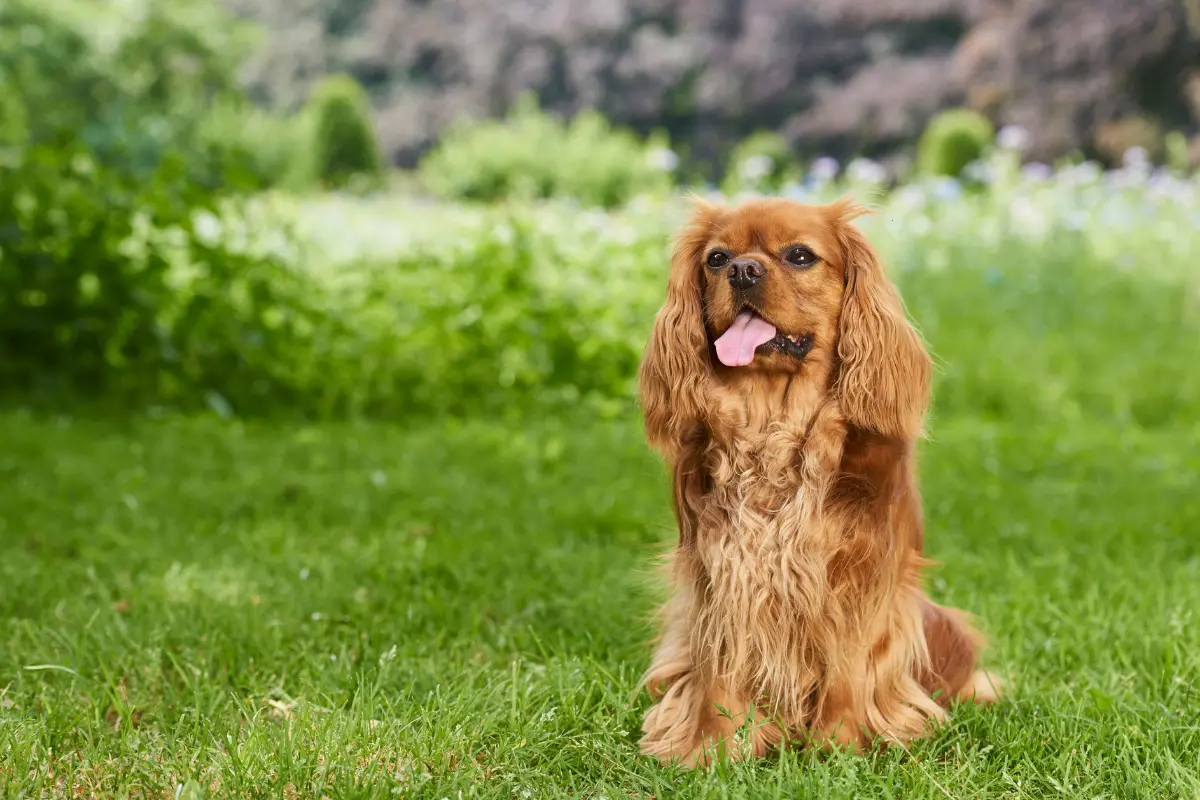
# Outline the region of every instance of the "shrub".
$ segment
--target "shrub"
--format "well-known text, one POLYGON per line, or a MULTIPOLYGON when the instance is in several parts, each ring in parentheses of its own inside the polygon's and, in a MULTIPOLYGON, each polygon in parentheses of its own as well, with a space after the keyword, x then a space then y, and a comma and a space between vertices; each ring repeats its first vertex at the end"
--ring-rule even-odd
POLYGON ((246 170, 255 185, 263 187, 282 187, 299 190, 312 184, 311 124, 307 116, 301 114, 286 116, 253 106, 243 98, 228 98, 223 102, 215 104, 200 126, 201 139, 205 146, 225 153, 229 161, 246 170))
POLYGON ((336 75, 324 79, 316 85, 307 112, 311 120, 313 178, 329 186, 345 186, 355 179, 373 182, 381 178, 384 171, 384 163, 374 131, 371 106, 364 90, 353 78, 345 75, 336 75))
POLYGON ((967 109, 954 109, 939 113, 928 124, 918 144, 918 169, 926 174, 959 177, 968 164, 979 159, 994 140, 995 133, 991 124, 984 116, 967 109))
POLYGON ((545 198, 558 196, 573 197, 590 206, 615 207, 640 193, 668 188, 673 164, 656 163, 652 155, 662 148, 652 148, 639 141, 633 134, 613 128, 600 113, 589 109, 578 114, 569 125, 542 111, 531 95, 523 96, 505 119, 460 123, 445 133, 440 144, 423 158, 419 171, 426 189, 442 197, 485 202, 514 197, 545 198))
POLYGON ((0 135, 0 144, 19 145, 52 137, 62 130, 81 127, 87 121, 106 122, 104 109, 112 94, 112 82, 98 64, 88 42, 82 34, 32 2, 15 0, 0 4, 0 135))
POLYGON ((206 235, 199 219, 216 220, 221 197, 189 174, 190 153, 164 154, 151 177, 103 164, 81 143, 66 141, 24 147, 19 159, 0 163, 0 253, 0 383, 9 391, 38 395, 93 394, 195 405, 209 392, 224 392, 249 407, 260 399, 286 400, 274 375, 290 368, 280 348, 293 347, 303 338, 289 328, 309 311, 311 292, 295 290, 297 277, 277 259, 249 256, 206 235))
POLYGON ((251 256, 206 233, 201 222, 228 212, 227 197, 244 187, 228 169, 227 153, 206 146, 193 126, 209 101, 233 85, 233 62, 220 57, 191 32, 173 5, 155 4, 139 24, 123 32, 116 47, 98 46, 86 35, 87 21, 74 20, 41 3, 12 0, 0 7, 0 91, 21 113, 7 115, 0 144, 0 384, 6 392, 43 397, 49 394, 96 394, 197 405, 212 392, 227 392, 249 407, 259 398, 287 399, 288 381, 279 378, 291 356, 281 350, 303 345, 316 295, 276 258, 251 256))
POLYGON ((186 149, 196 153, 192 169, 210 171, 203 179, 213 184, 222 179, 223 154, 218 149, 202 147, 195 136, 206 110, 222 97, 240 93, 235 72, 244 50, 243 28, 210 3, 131 0, 127 12, 100 23, 96 17, 104 13, 84 4, 28 0, 10 0, 0 4, 0 94, 7 109, 0 113, 0 135, 11 143, 36 144, 62 140, 64 132, 85 145, 98 163, 123 170, 133 170, 146 177, 154 173, 165 152, 186 149))
POLYGON ((1189 143, 1187 137, 1179 131, 1173 131, 1164 136, 1164 155, 1167 166, 1178 172, 1187 172, 1191 169, 1189 150, 1189 143))
POLYGON ((764 131, 753 134, 741 142, 731 153, 728 160, 729 166, 722 185, 725 191, 731 193, 741 189, 775 192, 779 191, 788 181, 799 177, 799 171, 795 156, 786 140, 776 133, 764 131))

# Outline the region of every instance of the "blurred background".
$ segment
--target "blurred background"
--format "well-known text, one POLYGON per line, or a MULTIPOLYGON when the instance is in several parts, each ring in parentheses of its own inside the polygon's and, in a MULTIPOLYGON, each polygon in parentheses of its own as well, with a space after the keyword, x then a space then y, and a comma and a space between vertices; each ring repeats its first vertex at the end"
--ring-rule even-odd
MULTIPOLYGON (((45 401, 89 397, 237 414, 282 408, 315 415, 516 409, 544 401, 626 402, 648 322, 661 298, 667 236, 679 218, 683 190, 726 196, 773 192, 816 201, 849 192, 881 209, 874 234, 907 281, 963 300, 977 278, 992 310, 1001 302, 991 280, 1023 293, 1041 270, 1010 271, 1013 252, 1035 247, 1037 263, 1103 261, 1098 275, 1056 276, 1053 289, 1135 279, 1111 266, 1153 257, 1156 280, 1189 267, 1197 220, 1195 166, 1200 157, 1200 6, 1190 0, 1139 2, 783 2, 734 0, 571 2, 184 0, 7 0, 0 14, 0 378, 8 392, 45 401), (952 289, 932 269, 953 264, 952 289)), ((1099 403, 1120 416, 1192 402, 1119 377, 1108 395, 1072 385, 1103 380, 1086 362, 1090 339, 1071 341, 1057 382, 1006 374, 1013 364, 952 359, 969 337, 999 335, 939 304, 923 287, 913 312, 947 359, 945 403, 967 386, 1001 404, 1051 402, 1055 410, 1099 403), (941 324, 958 325, 951 341, 936 342, 941 324), (1033 399, 1010 388, 1024 379, 1035 384, 1033 399)), ((1047 295, 1035 291, 1021 309, 1043 338, 1062 320, 1035 318, 1047 295)), ((1095 320, 1098 336, 1111 335, 1110 321, 1095 320)), ((1016 336, 1036 334, 1008 318, 1016 336)))
POLYGON ((804 4, 769 0, 610 0, 584 4, 552 0, 493 3, 458 0, 444 2, 260 2, 232 2, 230 8, 264 26, 267 36, 245 64, 242 75, 252 97, 275 108, 296 109, 308 98, 313 83, 330 72, 348 72, 372 98, 383 150, 396 165, 412 168, 456 121, 504 115, 528 92, 548 111, 571 117, 589 108, 644 137, 661 130, 684 160, 683 176, 720 176, 733 149, 754 133, 776 133, 796 157, 875 158, 902 172, 911 164, 917 140, 935 113, 954 107, 969 107, 997 125, 1012 124, 1029 131, 1027 157, 1050 164, 1072 154, 1117 163, 1127 148, 1141 145, 1163 159, 1168 134, 1183 134, 1178 160, 1189 144, 1194 159, 1200 99, 1197 53, 1200 6, 1180 0, 1082 2, 955 0, 820 0, 804 4))
POLYGON ((24 795, 313 797, 786 796, 1064 796, 1197 797, 1200 766, 1200 122, 1200 1, 1181 0, 0 0, 0 786, 24 795), (937 359, 933 411, 920 462, 934 598, 979 614, 1013 701, 994 712, 961 711, 939 738, 862 761, 802 757, 684 777, 636 758, 644 694, 631 701, 652 637, 646 564, 675 537, 667 476, 645 444, 634 394, 637 364, 666 287, 670 237, 687 212, 689 192, 731 201, 763 193, 820 203, 849 193, 876 211, 863 221, 937 359))

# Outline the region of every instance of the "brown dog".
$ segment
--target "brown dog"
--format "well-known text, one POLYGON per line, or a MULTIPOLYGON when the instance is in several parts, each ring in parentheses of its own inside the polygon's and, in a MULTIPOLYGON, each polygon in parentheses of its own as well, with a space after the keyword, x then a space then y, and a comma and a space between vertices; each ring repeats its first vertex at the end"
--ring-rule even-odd
POLYGON ((914 473, 914 444, 921 434, 930 385, 931 361, 869 243, 850 222, 865 212, 847 201, 817 207, 765 198, 731 209, 700 203, 676 241, 665 304, 657 317, 642 365, 639 384, 648 438, 671 464, 679 539, 670 561, 673 596, 665 607, 661 641, 644 680, 658 700, 644 721, 643 753, 692 765, 707 762, 717 747, 736 757, 764 754, 788 737, 859 746, 876 737, 899 742, 922 733, 953 699, 994 700, 992 681, 976 664, 981 639, 960 612, 933 604, 922 591, 922 510, 914 473), (733 735, 744 724, 749 737, 733 735))

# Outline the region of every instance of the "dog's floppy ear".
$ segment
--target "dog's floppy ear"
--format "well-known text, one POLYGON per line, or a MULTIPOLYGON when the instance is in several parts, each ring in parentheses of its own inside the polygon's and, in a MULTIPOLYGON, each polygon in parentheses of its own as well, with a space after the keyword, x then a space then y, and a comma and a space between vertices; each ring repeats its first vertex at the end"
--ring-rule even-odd
POLYGON ((838 356, 841 362, 837 385, 839 400, 849 421, 857 427, 900 438, 913 438, 921 434, 929 396, 931 372, 931 360, 920 336, 909 321, 897 290, 885 274, 876 253, 863 234, 851 222, 867 211, 849 201, 840 201, 830 207, 846 266, 846 285, 839 326, 838 356))
POLYGON ((706 415, 705 385, 712 372, 708 341, 703 318, 700 260, 714 224, 721 212, 720 208, 698 200, 692 217, 677 235, 674 245, 665 303, 657 315, 639 372, 639 394, 645 418, 646 435, 651 445, 673 461, 701 432, 706 415))

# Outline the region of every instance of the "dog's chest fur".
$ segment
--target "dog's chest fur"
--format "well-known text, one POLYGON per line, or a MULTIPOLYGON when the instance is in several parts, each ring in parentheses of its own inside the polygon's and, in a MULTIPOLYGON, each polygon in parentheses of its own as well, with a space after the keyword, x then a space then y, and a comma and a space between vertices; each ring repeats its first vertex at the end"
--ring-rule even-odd
POLYGON ((799 722, 806 713, 807 698, 817 689, 828 653, 835 650, 844 615, 830 586, 829 566, 838 549, 839 537, 820 507, 823 487, 805 477, 801 438, 779 429, 737 439, 732 445, 710 448, 705 462, 710 488, 699 508, 696 545, 705 588, 698 600, 695 646, 701 648, 714 672, 760 703, 799 722))

